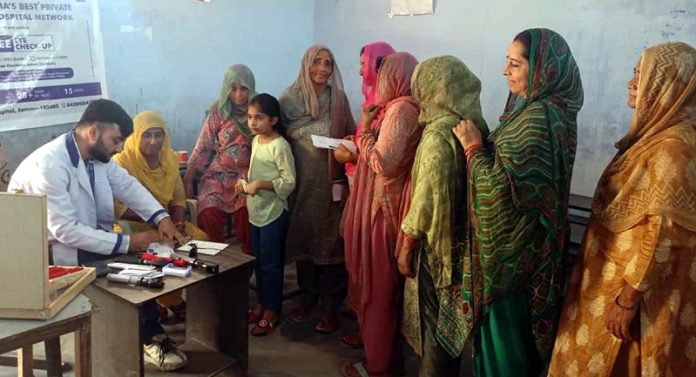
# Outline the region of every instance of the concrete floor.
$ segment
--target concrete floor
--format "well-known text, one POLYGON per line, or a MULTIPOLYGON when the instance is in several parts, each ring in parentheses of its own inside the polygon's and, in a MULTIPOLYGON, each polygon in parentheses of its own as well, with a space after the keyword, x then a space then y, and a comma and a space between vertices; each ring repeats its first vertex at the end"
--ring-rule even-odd
MULTIPOLYGON (((313 313, 313 319, 306 325, 297 325, 284 318, 280 327, 270 336, 258 338, 250 335, 250 377, 341 377, 340 367, 346 363, 362 360, 362 350, 348 349, 339 343, 340 337, 357 330, 357 321, 349 316, 345 311, 341 310, 339 330, 332 334, 326 335, 315 332, 313 328, 321 314, 317 308, 313 313)), ((72 363, 74 359, 73 348, 73 335, 68 335, 61 338, 64 361, 72 363)), ((413 353, 405 346, 407 377, 417 376, 417 361, 413 353)), ((289 265, 286 269, 285 292, 291 292, 297 289, 294 267, 289 265)), ((185 324, 180 323, 165 326, 166 331, 178 342, 183 338, 185 324)), ((18 375, 16 368, 0 366, 0 377, 9 377, 18 375)), ((295 307, 298 297, 284 301, 286 316, 295 307)), ((44 355, 43 344, 34 345, 35 359, 42 359, 44 355)), ((38 377, 47 376, 45 371, 36 370, 34 374, 38 377)), ((250 306, 255 304, 255 295, 252 290, 250 306)), ((64 377, 74 377, 74 373, 71 371, 64 373, 64 377)), ((220 377, 232 376, 223 372, 220 377)), ((98 371, 94 371, 94 376, 99 377, 98 371)))

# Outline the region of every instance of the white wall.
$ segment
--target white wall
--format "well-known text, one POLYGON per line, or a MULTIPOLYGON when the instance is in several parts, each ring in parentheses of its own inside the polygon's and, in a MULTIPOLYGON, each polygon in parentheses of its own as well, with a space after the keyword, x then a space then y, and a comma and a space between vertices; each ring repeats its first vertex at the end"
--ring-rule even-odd
POLYGON ((632 68, 644 47, 668 40, 681 40, 696 46, 696 0, 526 0, 436 0, 435 15, 387 18, 387 0, 316 0, 314 40, 332 48, 340 65, 352 108, 356 112, 361 102, 358 57, 362 45, 377 40, 389 41, 397 50, 412 52, 420 61, 436 55, 450 54, 460 57, 483 82, 482 105, 489 127, 495 128, 507 96, 507 87, 501 72, 507 45, 518 32, 531 27, 546 27, 561 33, 569 43, 580 68, 585 92, 585 104, 579 116, 578 144, 572 192, 591 196, 599 176, 614 153, 613 143, 625 134, 632 114, 626 106, 625 84, 632 73, 632 68))
MULTIPOLYGON (((337 57, 355 116, 361 102, 358 57, 360 46, 376 40, 387 40, 398 50, 409 51, 421 60, 437 55, 450 54, 461 57, 483 82, 482 102, 484 114, 491 128, 495 127, 507 95, 505 80, 500 74, 508 42, 520 31, 530 27, 548 27, 561 33, 569 42, 581 71, 585 92, 585 105, 579 116, 578 145, 572 192, 592 196, 596 181, 614 152, 613 143, 623 135, 630 121, 631 113, 625 105, 626 97, 625 83, 643 47, 668 40, 681 40, 696 46, 696 0, 436 0, 435 15, 387 18, 387 0, 267 0, 261 1, 215 0, 208 4, 192 0, 100 0, 100 7, 109 97, 121 103, 132 116, 146 108, 161 112, 170 124, 175 148, 191 149, 200 128, 204 109, 217 97, 224 69, 234 63, 247 63, 256 74, 258 90, 276 95, 296 77, 301 57, 308 45, 322 43, 331 47, 337 57)), ((34 149, 73 125, 59 125, 46 128, 0 133, 12 168, 34 149)))
POLYGON ((190 149, 195 142, 207 107, 218 98, 225 69, 231 64, 240 63, 248 65, 254 71, 258 92, 266 91, 276 95, 297 75, 297 68, 286 61, 299 62, 305 49, 313 40, 313 18, 314 4, 312 0, 275 0, 253 1, 217 0, 207 4, 192 0, 100 0, 100 7, 108 86, 110 98, 118 102, 131 114, 147 109, 161 113, 171 128, 175 147, 190 149))
MULTIPOLYGON (((119 102, 133 117, 140 111, 148 109, 161 113, 171 128, 174 148, 191 150, 199 132, 204 116, 204 110, 218 97, 225 69, 231 64, 246 63, 255 74, 258 90, 278 94, 296 77, 301 57, 307 47, 313 43, 314 0, 269 0, 259 1, 215 0, 208 4, 192 0, 99 0, 99 6, 109 98, 119 102)), ((10 167, 14 168, 25 157, 39 146, 71 128, 72 123, 41 128, 0 133, 0 139, 5 147, 10 167)))

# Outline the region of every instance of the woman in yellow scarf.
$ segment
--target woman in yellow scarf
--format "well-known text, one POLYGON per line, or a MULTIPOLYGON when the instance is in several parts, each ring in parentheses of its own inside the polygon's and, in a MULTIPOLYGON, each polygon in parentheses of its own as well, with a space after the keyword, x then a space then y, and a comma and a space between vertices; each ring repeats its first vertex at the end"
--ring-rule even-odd
MULTIPOLYGON (((123 151, 112 158, 138 180, 168 211, 179 232, 183 235, 188 235, 197 240, 208 240, 206 233, 185 219, 186 196, 183 184, 179 171, 179 161, 178 156, 172 148, 167 128, 163 118, 153 111, 143 111, 133 119, 134 127, 134 132, 125 142, 123 151)), ((115 201, 115 216, 119 223, 115 228, 117 232, 124 231, 128 233, 148 231, 157 239, 158 235, 156 227, 142 221, 141 217, 134 212, 121 202, 115 201)), ((185 305, 180 290, 162 297, 157 300, 164 318, 167 313, 166 308, 171 309, 178 318, 185 319, 185 305)))
MULTIPOLYGON (((208 240, 207 234, 185 219, 186 196, 179 170, 179 159, 176 153, 172 148, 167 128, 163 118, 153 111, 143 111, 134 118, 134 132, 125 142, 123 151, 113 157, 116 162, 138 180, 168 211, 179 232, 198 240, 208 240)), ((155 236, 157 231, 154 226, 143 222, 139 216, 123 204, 117 201, 115 207, 115 215, 120 224, 124 231, 133 232, 152 231, 155 236)))
POLYGON ((548 376, 693 376, 696 369, 696 231, 696 49, 684 43, 669 42, 647 48, 643 53, 628 84, 628 103, 635 111, 628 133, 616 145, 618 152, 599 180, 581 253, 575 267, 561 318, 548 376))

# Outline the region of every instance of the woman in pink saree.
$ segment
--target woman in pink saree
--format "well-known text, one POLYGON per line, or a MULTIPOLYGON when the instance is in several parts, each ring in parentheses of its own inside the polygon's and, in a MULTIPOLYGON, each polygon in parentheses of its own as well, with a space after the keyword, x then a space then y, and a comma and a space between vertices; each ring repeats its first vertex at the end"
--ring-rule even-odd
POLYGON ((404 190, 407 184, 422 131, 418 121, 419 109, 411 94, 411 76, 418 62, 411 54, 400 52, 386 56, 379 72, 374 103, 363 110, 360 123, 365 125, 358 140, 361 150, 357 165, 354 187, 355 195, 351 196, 345 218, 344 231, 346 249, 353 251, 347 261, 348 275, 359 289, 357 310, 366 358, 366 364, 347 364, 341 369, 345 376, 360 376, 362 371, 372 375, 387 374, 390 369, 399 369, 402 365, 390 365, 392 360, 400 360, 401 341, 397 341, 401 310, 402 280, 398 271, 395 255, 397 238, 401 221, 401 208, 404 190))
MULTIPOLYGON (((362 88, 362 93, 364 97, 364 101, 361 108, 364 109, 375 103, 375 97, 377 85, 378 71, 381 64, 385 56, 395 52, 392 46, 385 42, 380 41, 367 44, 360 49, 360 69, 359 74, 363 77, 362 88)), ((354 188, 356 164, 358 160, 358 152, 352 152, 343 146, 335 152, 336 159, 340 162, 345 163, 345 169, 349 184, 351 196, 355 196, 355 192, 354 188)), ((347 306, 350 312, 357 316, 357 309, 359 301, 359 288, 355 282, 348 280, 348 291, 347 306)), ((362 347, 362 342, 359 330, 358 332, 346 335, 341 339, 341 343, 350 348, 358 348, 362 347)), ((359 138, 363 127, 360 122, 357 126, 356 135, 347 136, 346 138, 355 141, 355 138, 359 138)), ((345 248, 346 261, 351 258, 352 250, 345 248)))

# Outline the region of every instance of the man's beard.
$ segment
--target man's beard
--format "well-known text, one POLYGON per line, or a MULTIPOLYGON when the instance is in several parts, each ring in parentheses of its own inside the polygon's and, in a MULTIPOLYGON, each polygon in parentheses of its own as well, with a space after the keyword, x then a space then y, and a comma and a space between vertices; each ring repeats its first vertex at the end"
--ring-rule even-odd
POLYGON ((103 163, 108 163, 111 159, 112 154, 108 151, 100 136, 100 138, 97 141, 96 145, 91 149, 90 153, 92 158, 103 163))

